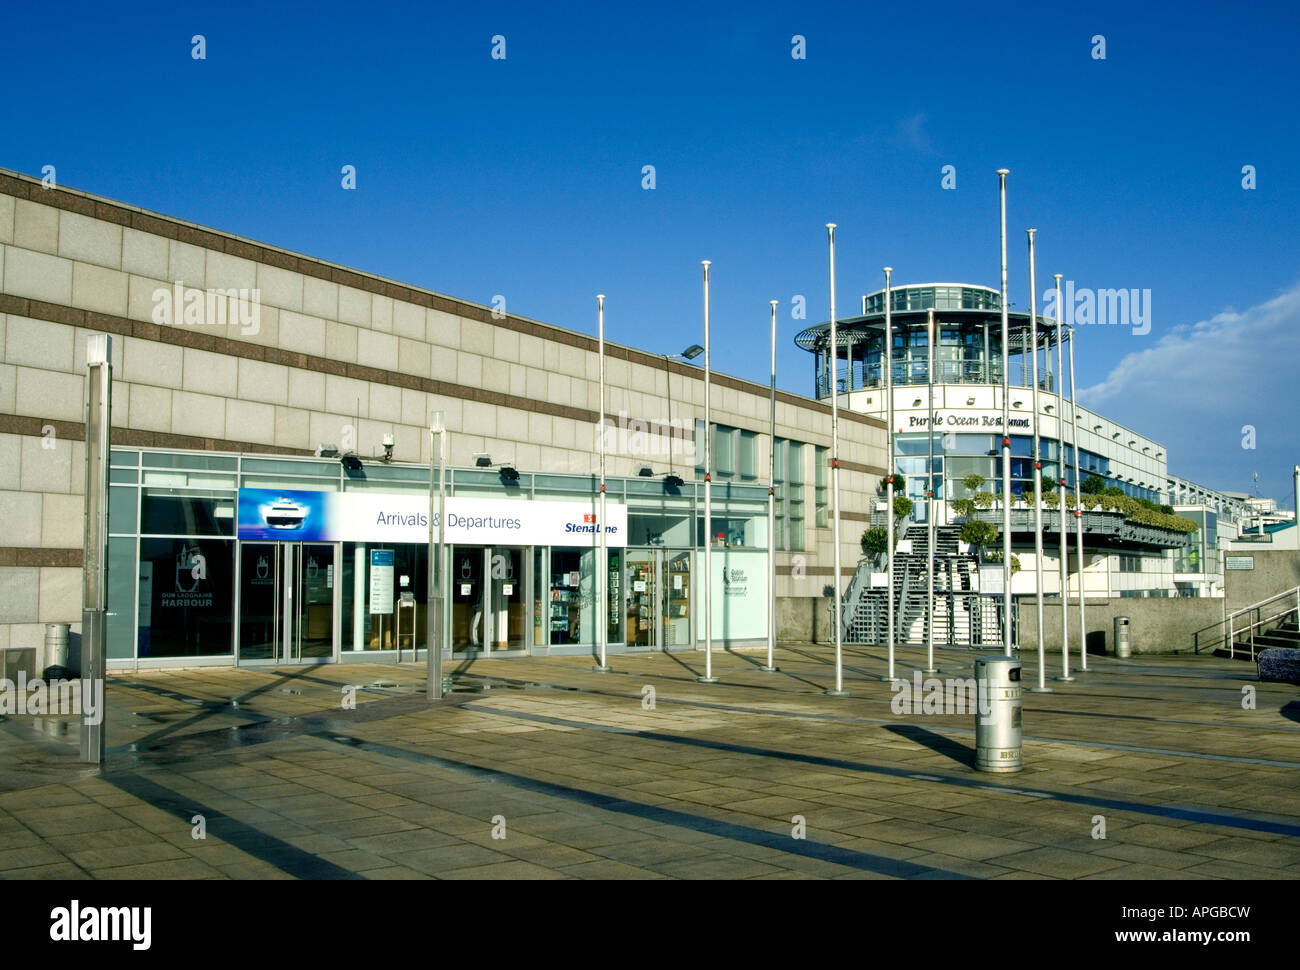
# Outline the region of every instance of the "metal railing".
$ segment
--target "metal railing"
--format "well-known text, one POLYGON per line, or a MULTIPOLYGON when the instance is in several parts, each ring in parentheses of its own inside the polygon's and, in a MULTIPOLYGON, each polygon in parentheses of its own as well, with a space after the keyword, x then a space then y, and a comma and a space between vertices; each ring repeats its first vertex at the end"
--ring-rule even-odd
POLYGON ((1194 653, 1199 654, 1202 649, 1212 650, 1227 647, 1230 658, 1235 659, 1235 647, 1239 633, 1247 638, 1244 642, 1249 647, 1251 660, 1256 660, 1255 634, 1266 624, 1281 620, 1290 614, 1295 614, 1300 621, 1300 585, 1299 585, 1227 614, 1221 621, 1194 632, 1194 653), (1207 636, 1203 644, 1202 635, 1216 630, 1218 635, 1212 638, 1207 636), (1237 622, 1244 617, 1244 622, 1237 622))
MULTIPOLYGON (((981 593, 968 587, 977 561, 971 556, 941 555, 936 563, 934 600, 931 615, 927 618, 924 556, 902 553, 896 562, 894 590, 869 586, 867 577, 872 565, 868 559, 859 563, 859 574, 846 590, 842 632, 847 643, 880 644, 887 641, 887 607, 891 595, 895 603, 897 643, 919 646, 927 643, 927 620, 933 623, 934 644, 942 646, 984 647, 999 646, 1003 643, 1002 619, 1003 597, 997 593, 981 593)), ((1018 642, 1018 601, 1012 601, 1013 642, 1018 642)))
MULTIPOLYGON (((969 384, 1001 386, 1001 366, 986 369, 981 362, 946 362, 935 367, 935 384, 969 384)), ((865 372, 851 381, 846 377, 837 376, 836 383, 840 393, 881 388, 885 383, 879 365, 868 365, 865 372)), ((896 364, 894 386, 924 386, 928 384, 926 364, 920 363, 909 366, 896 364)), ((829 372, 815 380, 816 396, 820 399, 829 395, 829 372)), ((1040 376, 1039 389, 1051 393, 1055 391, 1053 379, 1046 376, 1040 376)), ((1009 383, 1013 389, 1030 388, 1032 381, 1023 379, 1009 383)))

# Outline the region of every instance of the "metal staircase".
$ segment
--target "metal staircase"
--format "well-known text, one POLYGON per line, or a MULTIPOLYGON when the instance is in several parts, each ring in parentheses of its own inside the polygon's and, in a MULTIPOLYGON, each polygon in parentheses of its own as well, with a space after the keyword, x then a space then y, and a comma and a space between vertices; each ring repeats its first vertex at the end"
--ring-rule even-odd
MULTIPOLYGON (((875 571, 873 561, 862 559, 842 599, 842 637, 846 643, 881 644, 888 640, 888 596, 894 597, 895 633, 898 644, 925 645, 928 641, 927 620, 933 623, 933 643, 944 646, 1001 646, 1003 642, 1001 621, 1002 599, 1001 594, 982 594, 975 589, 979 564, 976 555, 959 553, 958 526, 937 526, 935 531, 934 602, 930 617, 926 617, 928 537, 926 526, 912 525, 904 537, 912 541, 913 552, 894 552, 894 589, 870 585, 870 573, 875 571)), ((1017 626, 1013 612, 1013 640, 1017 626)))
POLYGON ((1206 627, 1193 633, 1193 651, 1198 654, 1205 650, 1217 656, 1255 661, 1259 651, 1273 647, 1294 648, 1300 647, 1300 586, 1296 586, 1255 603, 1226 614, 1221 622, 1206 627))

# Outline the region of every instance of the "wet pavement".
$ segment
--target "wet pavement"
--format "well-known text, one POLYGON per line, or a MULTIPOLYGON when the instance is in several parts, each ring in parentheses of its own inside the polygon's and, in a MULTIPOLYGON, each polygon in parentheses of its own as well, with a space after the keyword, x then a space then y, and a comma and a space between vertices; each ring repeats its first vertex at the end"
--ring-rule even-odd
MULTIPOLYGON (((0 874, 8 878, 942 878, 1300 878, 1300 701, 1294 686, 1257 683, 1253 665, 1208 657, 1089 657, 1089 672, 1047 694, 1024 693, 1024 772, 994 775, 974 770, 974 716, 966 713, 896 713, 882 649, 845 646, 845 699, 823 694, 833 683, 833 652, 825 646, 789 645, 777 650, 778 673, 762 672, 763 652, 717 652, 712 666, 721 683, 701 685, 702 653, 611 655, 612 674, 595 673, 591 657, 487 659, 447 664, 455 689, 435 706, 424 698, 424 666, 351 664, 267 669, 202 668, 116 672, 107 683, 108 761, 102 770, 78 763, 75 724, 61 718, 9 716, 0 723, 0 874), (1243 706, 1243 687, 1253 689, 1254 709, 1243 706)), ((972 678, 974 653, 940 650, 938 678, 972 678)), ((897 673, 910 681, 925 654, 903 649, 897 673)), ((1024 684, 1035 683, 1034 657, 1025 656, 1024 684)))

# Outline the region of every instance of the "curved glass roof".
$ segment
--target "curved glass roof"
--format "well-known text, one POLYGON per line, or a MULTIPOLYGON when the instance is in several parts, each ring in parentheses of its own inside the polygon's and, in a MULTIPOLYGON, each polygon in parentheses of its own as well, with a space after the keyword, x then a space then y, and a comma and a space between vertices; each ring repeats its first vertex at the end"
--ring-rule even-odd
MULTIPOLYGON (((914 329, 919 318, 923 325, 927 311, 933 309, 943 315, 935 321, 946 329, 982 328, 986 325, 1001 327, 1001 292, 988 287, 956 283, 925 283, 890 288, 890 300, 894 326, 900 333, 914 329)), ((840 349, 852 345, 861 346, 865 336, 883 334, 885 315, 885 290, 880 290, 865 297, 866 313, 837 320, 837 343, 840 349)), ((803 349, 813 353, 824 351, 829 343, 829 321, 805 328, 793 340, 803 349)), ((1018 341, 1029 328, 1029 314, 1025 312, 1008 312, 1009 334, 1018 341)), ((1039 316, 1038 346, 1055 344, 1055 321, 1039 316)))

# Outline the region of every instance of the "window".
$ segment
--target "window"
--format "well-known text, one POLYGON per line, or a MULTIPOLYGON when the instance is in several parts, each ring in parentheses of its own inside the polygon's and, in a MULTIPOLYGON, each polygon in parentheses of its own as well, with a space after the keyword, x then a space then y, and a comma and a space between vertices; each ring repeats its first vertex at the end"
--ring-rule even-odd
POLYGON ((817 528, 827 528, 829 524, 828 517, 828 495, 827 480, 829 476, 829 449, 821 446, 815 446, 815 511, 817 528))
POLYGON ((804 447, 803 443, 777 438, 775 444, 775 531, 773 548, 799 552, 805 548, 804 529, 804 447))
POLYGON ((736 468, 735 455, 736 447, 737 429, 717 424, 714 428, 713 457, 716 476, 720 478, 729 478, 735 475, 736 468))
POLYGON ((227 655, 232 652, 233 612, 233 540, 191 538, 147 538, 140 540, 139 566, 140 576, 138 654, 140 658, 227 655))
MULTIPOLYGON (((738 477, 742 480, 753 481, 757 479, 756 432, 713 423, 711 440, 712 476, 715 480, 726 480, 738 477)), ((704 449, 697 445, 696 456, 696 475, 702 478, 704 474, 704 449)), ((703 442, 703 421, 696 420, 695 425, 696 442, 703 442)))
POLYGON ((789 533, 789 549, 794 550, 804 550, 803 522, 804 518, 804 501, 803 488, 805 479, 804 470, 804 444, 792 441, 787 446, 787 465, 789 533))
MULTIPOLYGON (((235 531, 235 500, 233 492, 146 487, 141 504, 141 533, 169 535, 222 535, 233 536, 235 531)), ((117 531, 117 522, 113 527, 117 531)))
POLYGON ((739 451, 738 468, 741 480, 757 480, 757 433, 741 429, 739 433, 739 451))

